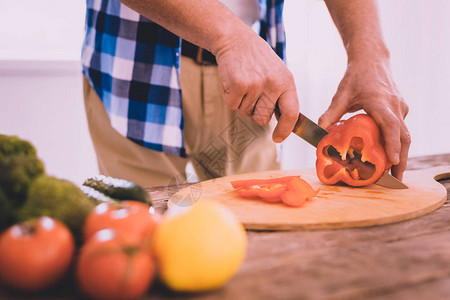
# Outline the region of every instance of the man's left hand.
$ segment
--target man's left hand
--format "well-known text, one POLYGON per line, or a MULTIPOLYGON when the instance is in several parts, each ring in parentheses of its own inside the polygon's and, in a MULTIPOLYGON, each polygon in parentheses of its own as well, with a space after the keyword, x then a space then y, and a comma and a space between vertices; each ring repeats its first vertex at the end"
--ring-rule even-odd
POLYGON ((319 119, 319 125, 325 128, 338 121, 346 112, 354 112, 362 109, 374 119, 380 127, 384 138, 386 152, 389 160, 393 165, 391 170, 393 175, 401 180, 407 164, 408 153, 411 141, 410 134, 404 121, 409 109, 399 92, 393 80, 388 60, 375 60, 366 59, 362 60, 349 62, 346 72, 328 109, 319 119))

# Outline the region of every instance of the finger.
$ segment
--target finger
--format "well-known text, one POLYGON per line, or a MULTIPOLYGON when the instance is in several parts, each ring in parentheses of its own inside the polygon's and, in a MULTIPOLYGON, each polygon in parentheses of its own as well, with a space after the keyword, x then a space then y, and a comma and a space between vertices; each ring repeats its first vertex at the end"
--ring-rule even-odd
POLYGON ((245 94, 245 87, 240 85, 234 85, 233 87, 227 88, 226 89, 224 85, 223 94, 223 100, 226 105, 232 110, 236 110, 240 107, 241 103, 244 98, 245 94))
POLYGON ((244 116, 251 116, 255 108, 256 102, 257 104, 259 97, 260 99, 260 94, 248 92, 244 97, 242 100, 240 105, 238 109, 240 113, 244 116))
POLYGON ((406 103, 403 98, 401 98, 401 102, 403 113, 403 119, 405 119, 409 112, 409 107, 406 103))
POLYGON ((398 165, 394 165, 391 170, 392 171, 392 175, 400 180, 404 179, 403 178, 403 174, 407 166, 407 162, 409 150, 411 142, 411 136, 407 128, 405 123, 403 122, 401 126, 401 144, 400 161, 398 165))
POLYGON ((329 127, 333 124, 339 121, 342 117, 348 110, 349 96, 344 92, 340 92, 339 89, 333 98, 331 103, 327 110, 323 113, 318 122, 319 126, 325 129, 329 127))
POLYGON ((254 108, 254 110, 252 114, 252 118, 255 122, 257 124, 261 126, 264 126, 268 124, 271 118, 274 111, 275 105, 275 101, 271 99, 267 96, 263 95, 258 100, 254 108))
POLYGON ((366 112, 373 117, 376 123, 380 126, 383 136, 385 145, 385 149, 388 159, 393 165, 397 165, 400 161, 401 141, 401 136, 400 132, 401 128, 400 121, 394 113, 390 109, 386 109, 382 111, 379 110, 369 111, 366 112))
POLYGON ((295 88, 288 90, 281 95, 278 100, 278 105, 281 113, 276 126, 273 133, 273 141, 277 143, 281 142, 289 136, 293 129, 297 121, 299 112, 299 104, 298 99, 295 88))

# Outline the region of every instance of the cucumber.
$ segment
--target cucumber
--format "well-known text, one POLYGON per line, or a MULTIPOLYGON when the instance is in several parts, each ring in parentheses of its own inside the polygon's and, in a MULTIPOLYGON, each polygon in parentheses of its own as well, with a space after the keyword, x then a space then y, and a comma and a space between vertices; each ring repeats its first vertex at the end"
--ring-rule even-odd
POLYGON ((117 201, 91 187, 83 185, 80 188, 80 189, 95 205, 106 202, 113 202, 117 201))
POLYGON ((151 198, 145 189, 136 183, 125 180, 102 175, 99 175, 88 179, 82 185, 92 188, 101 193, 115 200, 133 200, 142 202, 152 206, 151 198))

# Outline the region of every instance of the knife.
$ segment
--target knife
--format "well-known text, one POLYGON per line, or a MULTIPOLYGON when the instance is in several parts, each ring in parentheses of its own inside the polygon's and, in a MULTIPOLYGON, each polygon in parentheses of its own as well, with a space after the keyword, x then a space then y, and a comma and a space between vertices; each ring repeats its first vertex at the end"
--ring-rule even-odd
MULTIPOLYGON (((294 133, 316 148, 320 141, 328 132, 317 124, 302 114, 300 112, 298 119, 294 127, 293 132, 294 133)), ((327 153, 331 158, 351 171, 356 168, 358 168, 359 173, 362 178, 369 178, 374 171, 374 166, 368 162, 364 163, 360 161, 361 154, 354 151, 354 158, 348 161, 343 161, 338 151, 334 147, 330 146, 327 153)), ((374 183, 380 186, 393 189, 408 189, 408 187, 400 181, 388 173, 386 172, 374 183)), ((274 112, 279 116, 280 112, 277 104, 274 112)))

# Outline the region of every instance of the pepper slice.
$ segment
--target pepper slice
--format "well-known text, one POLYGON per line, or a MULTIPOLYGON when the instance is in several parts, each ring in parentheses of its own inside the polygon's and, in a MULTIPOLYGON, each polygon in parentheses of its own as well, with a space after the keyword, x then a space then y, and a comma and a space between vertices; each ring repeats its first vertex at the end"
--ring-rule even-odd
POLYGON ((316 152, 316 172, 319 179, 322 183, 331 185, 339 182, 343 182, 351 186, 365 186, 376 182, 391 165, 388 161, 381 135, 380 129, 373 119, 368 115, 364 114, 360 114, 352 117, 347 120, 342 120, 334 124, 328 128, 329 133, 319 142, 316 152), (362 164, 367 167, 361 168, 362 164))
POLYGON ((263 179, 251 179, 241 180, 231 181, 230 183, 234 189, 243 188, 241 187, 259 186, 265 184, 271 184, 286 183, 291 179, 296 177, 300 178, 300 176, 296 175, 298 176, 287 176, 275 178, 263 179))
POLYGON ((286 190, 286 183, 275 183, 273 184, 267 183, 263 184, 249 186, 246 186, 238 188, 235 190, 240 196, 248 198, 259 197, 259 198, 268 199, 279 198, 286 190))
POLYGON ((287 205, 297 207, 301 206, 309 199, 317 195, 319 189, 315 190, 304 180, 299 177, 301 176, 286 176, 286 177, 267 179, 257 179, 236 181, 230 183, 234 186, 240 186, 234 190, 242 197, 258 199, 271 203, 283 202, 287 205))
MULTIPOLYGON (((260 189, 257 192, 257 196, 264 199, 269 199, 280 198, 280 197, 286 190, 286 183, 277 183, 273 184, 266 184, 260 185, 260 189)), ((267 201, 271 202, 270 200, 267 201)))
POLYGON ((285 204, 290 206, 297 207, 303 206, 306 201, 312 198, 318 194, 320 189, 315 190, 304 180, 300 178, 292 178, 288 183, 286 192, 281 195, 281 199, 285 204))

